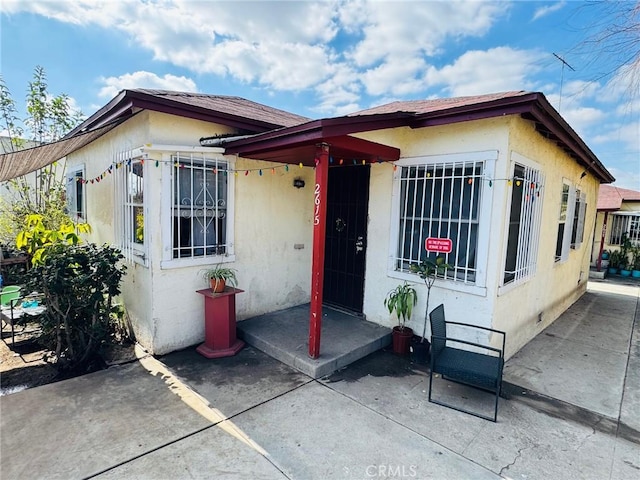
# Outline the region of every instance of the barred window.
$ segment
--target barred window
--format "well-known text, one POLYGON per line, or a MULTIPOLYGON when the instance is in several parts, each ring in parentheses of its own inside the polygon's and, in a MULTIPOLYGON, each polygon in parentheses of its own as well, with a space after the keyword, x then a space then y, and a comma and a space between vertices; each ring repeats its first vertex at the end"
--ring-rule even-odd
POLYGON ((396 271, 409 272, 411 264, 417 263, 426 257, 433 259, 437 257, 436 253, 425 252, 425 239, 429 237, 446 238, 452 240, 452 251, 445 255, 446 262, 453 267, 447 270, 446 275, 449 279, 466 283, 476 283, 476 261, 478 242, 479 213, 485 165, 485 161, 462 161, 449 163, 420 164, 402 167, 400 175, 400 208, 397 251, 395 265, 396 271))
POLYGON ((172 210, 172 258, 199 257, 226 254, 228 249, 227 235, 228 181, 227 170, 229 165, 225 161, 207 158, 203 155, 180 153, 172 156, 173 169, 172 210))
POLYGON ((541 194, 544 184, 544 178, 539 170, 515 163, 511 188, 511 203, 506 256, 503 280, 503 286, 510 283, 517 284, 534 275, 536 271, 537 258, 541 227, 542 207, 543 203, 541 194))
POLYGON ((626 213, 612 213, 611 216, 609 231, 609 245, 621 245, 623 234, 626 234, 631 242, 636 245, 640 245, 640 212, 630 212, 626 213))
POLYGON ((147 259, 147 246, 145 242, 144 183, 145 164, 142 156, 130 157, 130 152, 122 152, 116 156, 114 176, 116 198, 120 199, 120 208, 115 211, 115 226, 120 248, 127 259, 145 264, 147 259))

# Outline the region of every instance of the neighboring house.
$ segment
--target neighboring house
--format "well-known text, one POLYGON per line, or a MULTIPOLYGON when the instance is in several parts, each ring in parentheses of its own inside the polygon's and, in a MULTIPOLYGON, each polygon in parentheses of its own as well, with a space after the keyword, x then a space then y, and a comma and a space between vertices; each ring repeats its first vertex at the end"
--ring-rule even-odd
POLYGON ((591 256, 591 263, 596 266, 603 250, 618 250, 621 244, 622 236, 625 232, 633 244, 640 245, 640 191, 625 189, 609 185, 601 185, 598 195, 596 223, 594 241, 591 256))
MULTIPOLYGON (((420 299, 411 326, 420 331, 427 290, 409 266, 424 257, 426 237, 452 240, 447 278, 437 281, 431 295, 431 309, 443 301, 449 318, 507 331, 507 356, 512 355, 585 293, 599 184, 613 182, 613 177, 540 92, 510 92, 472 97, 391 103, 343 117, 312 120, 234 97, 147 90, 125 90, 81 125, 50 152, 50 161, 64 153, 70 170, 85 187, 86 217, 93 228, 93 241, 117 244, 131 263, 124 285, 123 297, 139 341, 157 355, 202 342, 204 335, 202 297, 194 292, 206 286, 198 271, 221 261, 237 269, 242 294, 237 297, 238 319, 311 302, 310 325, 317 332, 322 302, 363 316, 370 321, 391 327, 393 322, 382 303, 387 292, 404 280, 416 283, 420 299)), ((310 356, 317 356, 316 341, 310 334, 310 356)), ((0 178, 12 169, 0 162, 0 178)))

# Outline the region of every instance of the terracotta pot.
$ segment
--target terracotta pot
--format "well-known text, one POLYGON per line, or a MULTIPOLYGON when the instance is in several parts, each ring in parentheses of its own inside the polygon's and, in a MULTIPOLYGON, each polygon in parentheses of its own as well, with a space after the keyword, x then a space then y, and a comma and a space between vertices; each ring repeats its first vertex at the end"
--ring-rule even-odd
POLYGON ((413 329, 406 327, 401 330, 399 326, 394 326, 392 334, 392 340, 393 352, 400 355, 408 355, 412 336, 413 336, 413 329))
POLYGON ((226 284, 225 280, 223 279, 217 279, 211 278, 210 280, 210 284, 211 288, 214 293, 220 293, 224 291, 226 284))

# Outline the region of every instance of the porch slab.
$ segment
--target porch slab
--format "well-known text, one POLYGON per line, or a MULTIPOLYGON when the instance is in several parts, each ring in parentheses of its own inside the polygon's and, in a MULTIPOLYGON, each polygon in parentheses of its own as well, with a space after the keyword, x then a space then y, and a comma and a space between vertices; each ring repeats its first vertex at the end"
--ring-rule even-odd
POLYGON ((391 329, 364 320, 328 307, 323 307, 322 329, 320 355, 316 360, 308 356, 308 344, 310 304, 298 306, 237 322, 238 336, 257 349, 313 378, 320 378, 330 374, 374 352, 391 344, 391 329))

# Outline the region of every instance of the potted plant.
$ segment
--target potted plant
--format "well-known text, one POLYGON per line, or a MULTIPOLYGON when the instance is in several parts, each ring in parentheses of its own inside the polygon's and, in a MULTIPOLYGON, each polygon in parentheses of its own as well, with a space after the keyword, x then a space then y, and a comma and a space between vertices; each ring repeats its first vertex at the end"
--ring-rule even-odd
POLYGON ((388 309, 390 314, 395 312, 398 320, 398 325, 393 328, 392 339, 393 349, 394 353, 405 355, 409 353, 410 341, 413 335, 413 329, 406 327, 406 323, 411 317, 413 309, 417 302, 417 293, 414 287, 405 281, 403 284, 399 285, 388 293, 384 301, 384 306, 388 309))
POLYGON ((417 273, 424 282, 427 288, 427 293, 425 315, 421 337, 419 342, 414 343, 411 347, 414 360, 416 363, 427 364, 430 346, 430 342, 425 338, 426 334, 426 328, 429 310, 430 291, 436 280, 439 274, 444 275, 447 268, 452 268, 445 261, 444 257, 439 256, 432 260, 427 258, 418 264, 413 264, 410 269, 413 273, 417 273))
POLYGON ((630 276, 631 274, 632 263, 630 257, 629 259, 629 254, 632 253, 634 247, 631 241, 628 236, 627 232, 622 233, 620 252, 621 256, 619 268, 621 276, 630 276))
POLYGON ((233 287, 237 286, 236 270, 229 267, 225 267, 220 264, 213 267, 202 271, 203 278, 209 282, 211 288, 214 293, 219 293, 223 292, 227 284, 233 287))
POLYGON ((634 246, 632 251, 633 255, 632 268, 632 274, 631 272, 632 277, 636 278, 640 278, 640 243, 639 245, 634 246))
POLYGON ((619 250, 615 250, 611 252, 610 256, 608 272, 610 274, 618 274, 618 269, 622 267, 623 263, 622 254, 619 250))

